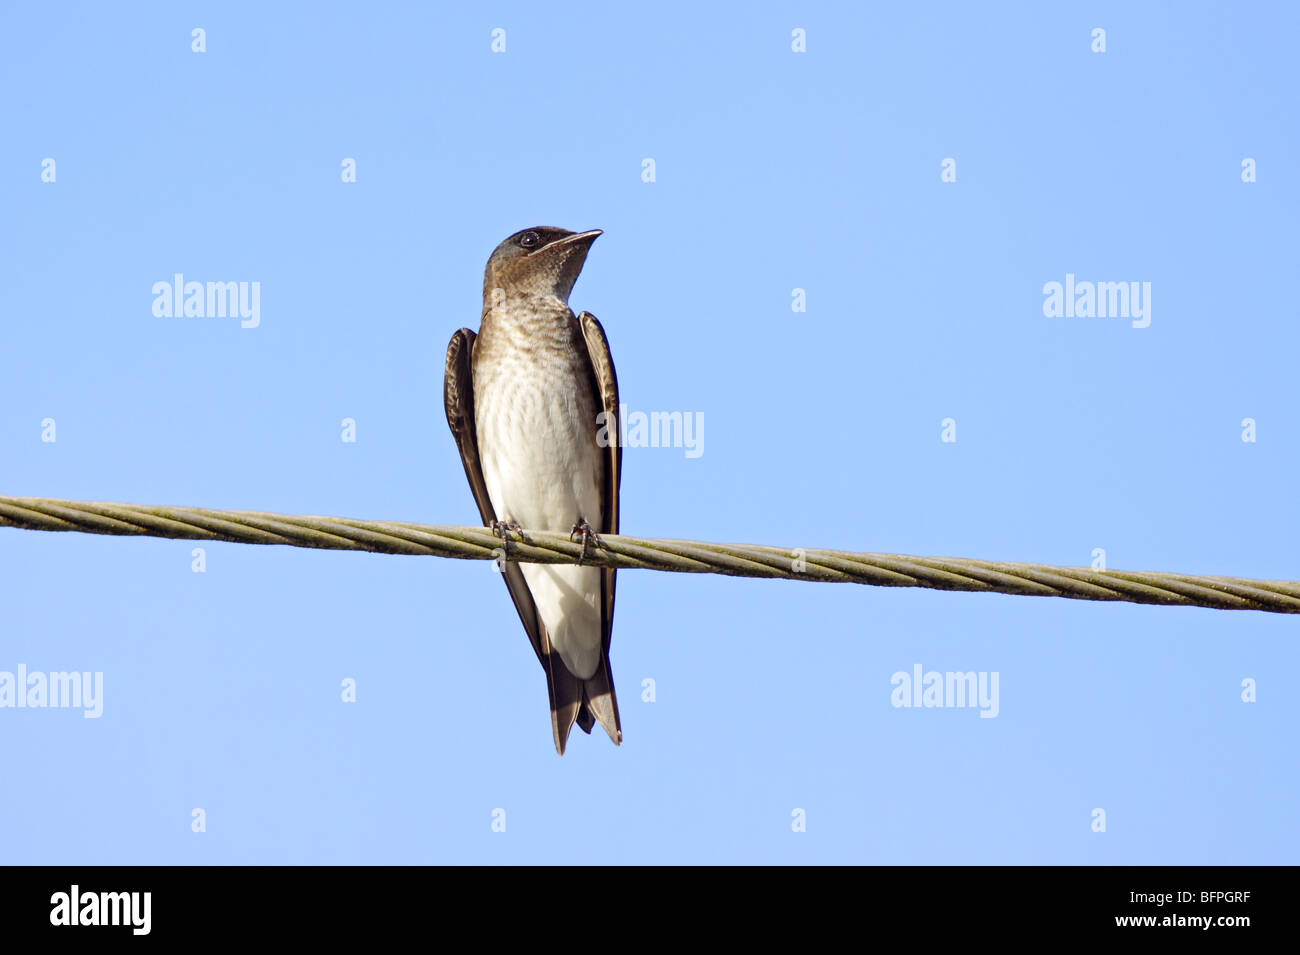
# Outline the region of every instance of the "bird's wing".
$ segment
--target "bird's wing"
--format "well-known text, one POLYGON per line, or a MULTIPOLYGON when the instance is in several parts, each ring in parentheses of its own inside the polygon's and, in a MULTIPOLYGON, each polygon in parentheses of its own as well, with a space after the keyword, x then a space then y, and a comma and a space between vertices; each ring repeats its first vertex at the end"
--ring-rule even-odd
MULTIPOLYGON (((472 361, 476 335, 472 330, 462 328, 453 335, 447 350, 444 383, 444 401, 447 420, 460 453, 465 472, 484 524, 491 525, 497 519, 486 486, 479 454, 475 422, 472 361)), ((547 676, 554 737, 557 749, 562 755, 569 730, 576 718, 582 700, 582 682, 570 674, 557 653, 553 653, 547 632, 519 564, 506 561, 502 572, 507 587, 528 637, 547 676)))
MULTIPOLYGON (((462 463, 484 525, 491 525, 496 518, 483 475, 477 443, 472 378, 472 356, 476 335, 472 330, 462 328, 453 335, 447 351, 444 385, 444 397, 447 420, 461 455, 462 463)), ((518 564, 506 561, 504 573, 508 589, 539 660, 543 660, 545 653, 543 629, 534 601, 518 564)))
MULTIPOLYGON (((602 533, 617 534, 619 530, 619 496, 620 492, 622 447, 620 441, 619 398, 616 374, 608 343, 601 324, 593 315, 584 311, 579 317, 598 391, 598 395, 605 414, 604 422, 609 437, 602 492, 603 511, 602 526, 597 530, 602 533)), ((606 653, 609 648, 615 597, 615 571, 607 568, 603 573, 603 625, 602 640, 606 653)))
MULTIPOLYGON (((608 437, 602 487, 602 518, 598 533, 618 534, 619 529, 619 507, 622 450, 620 438, 619 399, 616 375, 608 343, 601 325, 593 315, 584 311, 578 319, 586 344, 596 388, 604 414, 604 430, 608 437)), ((598 720, 615 744, 621 743, 621 727, 609 656, 615 600, 616 574, 615 569, 602 569, 602 662, 596 673, 584 686, 583 705, 578 715, 578 725, 588 733, 598 720)))

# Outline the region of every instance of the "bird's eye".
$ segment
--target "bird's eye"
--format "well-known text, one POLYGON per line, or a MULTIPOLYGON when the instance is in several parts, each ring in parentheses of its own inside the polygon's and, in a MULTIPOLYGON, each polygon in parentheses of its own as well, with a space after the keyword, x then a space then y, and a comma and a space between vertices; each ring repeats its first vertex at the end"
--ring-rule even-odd
POLYGON ((540 241, 540 236, 535 232, 525 232, 520 238, 519 241, 520 246, 526 249, 532 249, 539 245, 540 241))

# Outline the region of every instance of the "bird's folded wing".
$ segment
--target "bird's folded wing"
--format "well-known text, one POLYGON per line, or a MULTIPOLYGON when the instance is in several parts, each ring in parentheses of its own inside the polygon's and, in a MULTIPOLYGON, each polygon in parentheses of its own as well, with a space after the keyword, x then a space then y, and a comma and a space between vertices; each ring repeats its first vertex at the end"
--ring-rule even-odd
MULTIPOLYGON (((617 534, 619 530, 619 505, 622 451, 617 378, 608 343, 601 324, 593 315, 584 311, 579 317, 602 407, 605 413, 604 422, 605 433, 608 437, 602 494, 603 500, 603 520, 598 532, 617 534)), ((602 597, 603 647, 608 655, 614 611, 616 570, 606 568, 602 573, 602 597)))
MULTIPOLYGON (((472 330, 462 328, 453 335, 447 350, 444 384, 444 400, 447 419, 461 456, 464 469, 484 524, 491 525, 496 518, 483 475, 476 435, 472 378, 472 357, 476 335, 472 330)), ((505 561, 503 572, 508 590, 539 660, 545 669, 549 645, 532 596, 519 564, 505 561)))

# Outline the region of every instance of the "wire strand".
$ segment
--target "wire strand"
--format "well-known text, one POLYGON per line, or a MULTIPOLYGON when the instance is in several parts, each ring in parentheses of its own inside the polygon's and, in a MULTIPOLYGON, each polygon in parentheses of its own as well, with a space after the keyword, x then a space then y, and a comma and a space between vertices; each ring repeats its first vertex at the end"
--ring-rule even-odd
MULTIPOLYGON (((636 538, 624 535, 603 535, 588 550, 582 562, 590 566, 932 589, 1300 614, 1300 582, 1067 567, 958 558, 940 558, 636 538)), ((84 502, 0 495, 0 525, 23 529, 289 546, 479 560, 502 560, 554 564, 577 564, 582 546, 562 533, 528 530, 512 534, 507 554, 499 537, 486 527, 436 526, 410 523, 197 508, 84 502)))

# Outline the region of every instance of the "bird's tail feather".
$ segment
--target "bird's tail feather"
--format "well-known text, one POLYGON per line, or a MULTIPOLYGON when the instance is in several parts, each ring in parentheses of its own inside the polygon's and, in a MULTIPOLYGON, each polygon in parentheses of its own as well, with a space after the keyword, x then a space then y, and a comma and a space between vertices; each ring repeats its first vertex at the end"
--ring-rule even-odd
POLYGON ((616 696, 607 653, 592 678, 583 682, 582 691, 582 705, 577 718, 577 723, 585 732, 590 733, 595 722, 599 722, 615 745, 621 745, 621 727, 616 696))
POLYGON ((546 656, 548 688, 551 702, 552 729, 556 748, 560 755, 564 754, 569 735, 575 723, 589 735, 597 721, 603 727, 615 745, 621 744, 622 736, 617 702, 609 662, 606 658, 591 679, 584 681, 573 675, 564 664, 558 653, 553 650, 546 656))
POLYGON ((556 651, 552 647, 545 659, 554 741, 559 756, 564 754, 569 734, 582 709, 584 697, 583 681, 572 675, 556 651))

